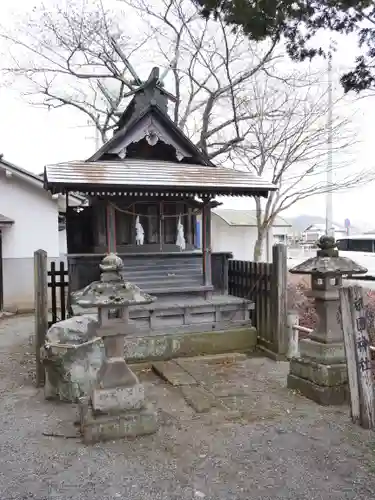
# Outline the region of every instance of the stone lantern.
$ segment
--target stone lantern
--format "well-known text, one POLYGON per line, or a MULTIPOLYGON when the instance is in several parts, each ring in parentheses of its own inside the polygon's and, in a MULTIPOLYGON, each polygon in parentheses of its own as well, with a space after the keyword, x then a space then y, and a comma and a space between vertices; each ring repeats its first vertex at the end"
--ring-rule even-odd
POLYGON ((317 256, 309 259, 291 269, 292 274, 311 275, 311 290, 310 295, 314 298, 316 313, 318 318, 316 328, 308 338, 300 340, 299 347, 300 354, 298 359, 294 358, 290 363, 290 371, 287 384, 289 388, 297 390, 307 397, 323 405, 343 404, 347 398, 347 373, 346 360, 340 313, 339 290, 342 285, 342 277, 366 273, 367 269, 348 258, 339 256, 334 237, 323 236, 319 239, 317 256))
POLYGON ((97 333, 103 340, 105 352, 105 357, 97 375, 96 383, 91 392, 91 397, 82 401, 80 409, 81 430, 84 442, 89 443, 105 440, 152 433, 157 430, 157 424, 156 413, 145 403, 144 388, 136 376, 127 365, 124 358, 124 342, 126 336, 136 333, 136 326, 129 318, 129 306, 154 302, 155 298, 143 292, 136 286, 124 280, 120 273, 123 263, 120 257, 113 253, 106 256, 100 265, 101 273, 100 281, 93 282, 82 290, 72 294, 73 301, 83 308, 97 307, 99 325, 97 333))

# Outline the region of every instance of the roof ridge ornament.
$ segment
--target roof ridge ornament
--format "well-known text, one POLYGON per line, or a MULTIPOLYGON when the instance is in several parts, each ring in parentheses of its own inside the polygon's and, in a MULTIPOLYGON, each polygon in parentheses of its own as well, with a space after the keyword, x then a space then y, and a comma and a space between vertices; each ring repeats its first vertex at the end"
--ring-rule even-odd
MULTIPOLYGON (((170 101, 176 102, 177 100, 176 96, 166 90, 165 90, 163 81, 159 77, 160 72, 159 67, 154 66, 152 69, 147 79, 148 80, 143 81, 139 78, 137 83, 139 87, 123 95, 123 98, 134 96, 141 92, 145 90, 157 90, 166 96, 170 101)), ((151 98, 150 101, 151 104, 157 104, 157 100, 151 98)), ((167 73, 167 72, 164 72, 162 76, 163 80, 167 73)))

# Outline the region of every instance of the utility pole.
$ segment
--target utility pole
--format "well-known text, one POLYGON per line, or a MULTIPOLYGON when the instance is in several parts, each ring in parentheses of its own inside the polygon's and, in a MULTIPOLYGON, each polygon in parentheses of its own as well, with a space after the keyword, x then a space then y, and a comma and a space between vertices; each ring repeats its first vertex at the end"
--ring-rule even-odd
POLYGON ((326 234, 329 236, 334 236, 333 219, 333 159, 332 140, 333 132, 332 134, 333 111, 333 96, 332 73, 332 51, 333 45, 331 39, 330 42, 328 57, 328 105, 327 128, 327 157, 326 180, 327 189, 326 200, 326 234))

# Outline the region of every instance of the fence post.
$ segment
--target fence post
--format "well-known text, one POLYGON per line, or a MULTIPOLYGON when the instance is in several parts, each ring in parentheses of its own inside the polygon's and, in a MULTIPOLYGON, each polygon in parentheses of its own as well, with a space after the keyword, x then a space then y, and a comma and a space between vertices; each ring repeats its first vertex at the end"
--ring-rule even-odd
POLYGON ((223 294, 227 295, 229 290, 229 286, 228 282, 229 278, 229 259, 227 255, 225 255, 222 257, 223 275, 223 294))
POLYGON ((362 288, 358 286, 351 286, 347 288, 341 287, 340 292, 340 313, 346 353, 351 406, 352 421, 367 429, 373 429, 375 426, 375 414, 373 384, 372 367, 369 337, 366 322, 366 317, 364 309, 363 292, 362 288))
POLYGON ((287 250, 286 245, 280 243, 274 245, 272 251, 273 260, 272 261, 271 299, 271 306, 272 328, 273 341, 277 354, 287 354, 288 348, 287 313, 287 250))
POLYGON ((291 311, 287 313, 287 322, 288 338, 289 342, 288 343, 288 347, 287 358, 290 359, 299 357, 299 330, 293 327, 296 325, 299 325, 299 315, 295 311, 291 311))
POLYGON ((46 334, 48 329, 48 295, 47 272, 47 253, 41 249, 34 252, 34 291, 35 313, 35 334, 34 338, 36 367, 36 383, 37 387, 43 386, 45 381, 45 373, 41 358, 40 351, 44 343, 46 334))

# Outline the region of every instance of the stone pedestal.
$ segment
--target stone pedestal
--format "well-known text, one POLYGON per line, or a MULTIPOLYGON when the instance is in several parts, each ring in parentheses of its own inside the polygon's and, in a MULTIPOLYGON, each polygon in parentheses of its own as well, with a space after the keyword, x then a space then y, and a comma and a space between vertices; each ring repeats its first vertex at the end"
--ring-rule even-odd
POLYGON ((81 430, 84 444, 90 444, 123 438, 135 438, 142 435, 153 434, 158 430, 158 423, 156 413, 153 408, 146 404, 141 409, 131 409, 117 413, 115 412, 110 412, 103 414, 94 411, 89 405, 87 401, 82 401, 80 407, 80 416, 81 430))
POLYGON ((342 275, 360 274, 368 271, 351 260, 338 255, 333 238, 324 236, 320 240, 319 245, 320 249, 317 253, 317 257, 309 259, 289 271, 293 273, 311 275, 312 288, 310 294, 314 299, 316 312, 318 319, 315 331, 306 339, 301 340, 299 344, 299 358, 290 360, 290 371, 287 381, 288 388, 296 390, 313 401, 323 405, 339 405, 348 401, 348 382, 344 342, 341 324, 341 317, 339 297, 339 288, 342 284, 342 275))
POLYGON ((91 399, 85 399, 80 401, 80 425, 84 443, 91 444, 101 441, 113 440, 128 437, 133 438, 139 436, 153 433, 158 430, 158 423, 156 411, 145 401, 143 385, 137 382, 133 386, 126 388, 121 387, 112 389, 95 390, 91 399))
POLYGON ((154 299, 130 283, 124 282, 118 272, 122 262, 117 256, 109 254, 100 266, 103 271, 100 282, 94 282, 81 292, 76 298, 76 302, 87 307, 97 305, 98 309, 99 328, 96 334, 104 340, 105 357, 97 374, 96 384, 91 393, 91 397, 80 401, 80 418, 81 432, 85 443, 91 443, 128 437, 134 437, 155 432, 158 428, 157 415, 145 401, 144 387, 125 362, 124 355, 124 337, 136 331, 135 325, 129 318, 129 306, 141 303, 149 303, 154 299))
POLYGON ((118 318, 110 319, 108 308, 100 308, 99 313, 100 327, 98 334, 102 336, 105 350, 105 357, 97 376, 97 382, 89 401, 82 402, 80 413, 81 431, 85 444, 101 441, 130 437, 134 437, 155 432, 158 427, 157 416, 150 406, 146 405, 143 385, 139 383, 138 379, 125 362, 124 355, 124 336, 135 329, 130 321, 127 306, 117 310, 118 318))
POLYGON ((304 339, 300 341, 300 358, 290 360, 290 372, 288 376, 287 383, 288 388, 298 390, 301 394, 318 403, 324 405, 339 405, 344 403, 348 400, 347 371, 344 348, 344 344, 340 342, 326 344, 310 339, 304 339))

